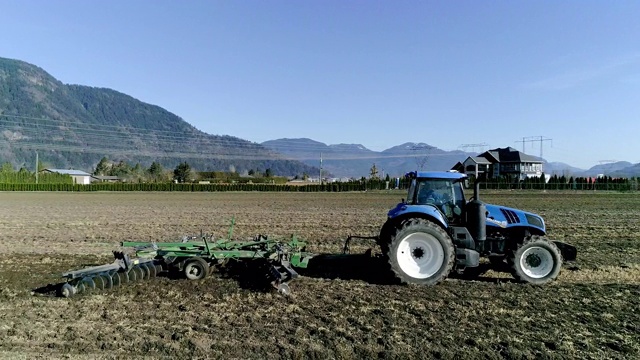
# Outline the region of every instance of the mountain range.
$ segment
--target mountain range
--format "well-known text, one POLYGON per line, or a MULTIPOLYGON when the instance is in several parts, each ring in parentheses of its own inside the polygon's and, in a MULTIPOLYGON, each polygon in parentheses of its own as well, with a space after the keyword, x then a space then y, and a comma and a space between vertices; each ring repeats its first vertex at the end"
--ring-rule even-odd
MULTIPOLYGON (((307 138, 270 140, 259 144, 228 135, 213 135, 202 132, 178 116, 158 106, 145 103, 130 96, 111 89, 64 84, 37 66, 18 60, 0 58, 0 162, 8 162, 17 168, 34 168, 36 152, 45 166, 59 168, 73 168, 91 172, 102 157, 149 166, 154 160, 171 169, 184 160, 198 171, 220 171, 233 170, 243 174, 253 169, 262 172, 269 168, 273 174, 289 176, 307 174, 316 178, 322 169, 323 177, 368 177, 374 164, 379 176, 400 176, 410 170, 449 170, 458 162, 477 154, 458 150, 448 151, 422 143, 407 142, 382 151, 373 151, 360 144, 342 144, 330 145, 307 138)), ((640 176, 640 164, 621 162, 598 165, 586 170, 573 167, 567 164, 544 161, 544 173, 571 176, 595 176, 599 174, 624 177, 640 176)))
POLYGON ((197 129, 179 117, 158 106, 147 104, 125 94, 110 89, 63 84, 39 67, 19 60, 0 58, 0 161, 10 163, 17 167, 35 168, 35 151, 46 166, 60 168, 74 168, 90 172, 105 155, 113 160, 139 163, 147 168, 154 160, 171 169, 185 160, 192 168, 201 171, 234 170, 240 173, 255 170, 262 172, 270 168, 273 174, 288 175, 298 175, 317 172, 315 168, 294 160, 290 160, 258 144, 232 136, 207 134, 197 129))
MULTIPOLYGON (((289 158, 301 161, 309 165, 320 166, 321 157, 323 169, 339 177, 355 177, 368 176, 374 164, 380 175, 400 176, 408 171, 417 169, 437 171, 445 171, 451 169, 458 161, 462 162, 469 156, 477 156, 479 153, 465 152, 457 150, 447 151, 422 143, 407 142, 379 152, 371 150, 360 144, 342 144, 330 145, 307 138, 299 138, 291 139, 284 138, 262 142, 262 145, 284 155, 289 158)), ((602 174, 615 177, 625 177, 640 176, 640 164, 635 165, 624 161, 597 165, 589 169, 581 169, 562 162, 550 162, 535 156, 534 157, 543 161, 543 169, 546 174, 550 175, 582 177, 592 177, 602 174)))

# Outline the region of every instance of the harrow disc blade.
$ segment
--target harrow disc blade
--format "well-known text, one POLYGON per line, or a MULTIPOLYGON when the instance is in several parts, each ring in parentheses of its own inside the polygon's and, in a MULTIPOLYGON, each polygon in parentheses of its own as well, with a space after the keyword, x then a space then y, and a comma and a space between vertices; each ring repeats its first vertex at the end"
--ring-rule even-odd
POLYGON ((145 268, 146 267, 149 274, 150 278, 153 278, 157 276, 157 274, 156 267, 152 264, 145 264, 145 268))
POLYGON ((96 284, 92 278, 90 277, 84 277, 81 282, 84 283, 85 291, 89 290, 95 290, 96 288, 96 284))
POLYGON ((140 267, 139 266, 135 266, 132 270, 135 275, 135 281, 140 281, 144 279, 144 273, 140 267))
POLYGON ((105 289, 112 289, 114 285, 114 283, 111 275, 110 274, 106 274, 101 276, 105 282, 105 289))
POLYGON ((106 281, 104 277, 99 275, 97 275, 93 277, 93 280, 95 284, 95 288, 99 289, 100 290, 104 290, 106 287, 106 281))
POLYGON ((112 286, 115 287, 120 286, 122 283, 121 273, 117 272, 116 272, 111 275, 112 286))
POLYGON ((76 293, 79 294, 86 292, 86 288, 83 282, 79 282, 76 286, 76 293))
POLYGON ((138 267, 142 273, 143 274, 143 278, 144 280, 148 280, 150 277, 150 272, 146 264, 142 264, 138 266, 138 267))
POLYGON ((128 271, 127 276, 129 282, 133 282, 137 281, 138 276, 137 275, 137 271, 134 269, 136 268, 132 268, 128 271))

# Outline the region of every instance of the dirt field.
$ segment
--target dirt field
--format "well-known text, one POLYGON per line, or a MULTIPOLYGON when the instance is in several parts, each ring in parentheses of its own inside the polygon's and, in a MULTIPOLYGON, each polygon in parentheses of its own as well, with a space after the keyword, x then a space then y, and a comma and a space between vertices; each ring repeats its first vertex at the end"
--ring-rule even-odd
POLYGON ((550 237, 577 245, 579 261, 566 265, 556 283, 542 287, 511 283, 509 274, 490 272, 477 281, 451 279, 435 287, 380 285, 365 279, 342 280, 302 277, 291 284, 294 295, 288 299, 274 293, 245 290, 238 281, 213 277, 197 282, 160 277, 99 294, 68 299, 32 294, 34 289, 59 280, 61 272, 112 261, 111 254, 121 240, 171 241, 203 231, 225 237, 230 218, 236 217, 236 238, 248 238, 260 233, 281 238, 295 233, 308 241, 313 252, 340 252, 341 240, 350 234, 375 235, 384 221, 386 211, 405 193, 186 193, 0 193, 0 358, 102 358, 349 359, 353 358, 532 359, 544 358, 619 359, 640 358, 640 194, 600 193, 490 193, 483 200, 539 213, 546 219, 550 237))

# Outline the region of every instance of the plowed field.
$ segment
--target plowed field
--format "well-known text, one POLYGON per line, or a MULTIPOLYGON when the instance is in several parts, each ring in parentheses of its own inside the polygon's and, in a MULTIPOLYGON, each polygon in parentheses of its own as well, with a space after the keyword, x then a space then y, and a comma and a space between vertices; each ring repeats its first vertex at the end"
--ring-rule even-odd
POLYGON ((342 240, 350 234, 376 235, 389 209, 405 195, 399 192, 361 193, 0 193, 0 358, 102 358, 349 359, 353 358, 532 359, 546 358, 617 359, 640 359, 640 194, 600 193, 535 193, 497 192, 485 194, 482 200, 539 213, 546 219, 550 237, 578 247, 578 262, 566 264, 557 282, 542 287, 511 283, 509 274, 490 271, 475 281, 452 278, 435 287, 380 284, 369 276, 347 280, 305 276, 291 283, 293 295, 287 299, 275 293, 249 290, 238 280, 215 277, 193 282, 162 277, 124 286, 116 290, 69 299, 57 298, 32 292, 39 287, 59 281, 61 272, 112 261, 111 253, 122 240, 151 241, 173 241, 202 231, 224 237, 231 217, 236 217, 235 238, 249 238, 259 233, 275 238, 296 234, 308 241, 310 252, 340 253, 342 240))

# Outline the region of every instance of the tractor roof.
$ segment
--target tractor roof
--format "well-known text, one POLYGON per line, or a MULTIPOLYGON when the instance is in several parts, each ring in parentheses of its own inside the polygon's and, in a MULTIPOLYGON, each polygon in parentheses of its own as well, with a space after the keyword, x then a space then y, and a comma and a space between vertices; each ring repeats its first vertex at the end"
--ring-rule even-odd
POLYGON ((420 172, 414 171, 406 174, 405 177, 416 178, 426 178, 447 179, 451 179, 455 180, 467 178, 467 174, 457 172, 441 171, 436 171, 420 172))

